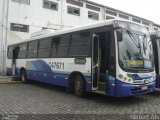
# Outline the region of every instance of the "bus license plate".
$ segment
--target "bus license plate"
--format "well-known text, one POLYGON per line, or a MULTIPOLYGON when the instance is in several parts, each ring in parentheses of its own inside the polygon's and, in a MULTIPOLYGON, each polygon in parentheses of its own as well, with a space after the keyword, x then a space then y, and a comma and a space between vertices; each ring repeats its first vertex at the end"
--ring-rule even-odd
POLYGON ((144 86, 140 89, 144 90, 147 90, 147 86, 144 86))

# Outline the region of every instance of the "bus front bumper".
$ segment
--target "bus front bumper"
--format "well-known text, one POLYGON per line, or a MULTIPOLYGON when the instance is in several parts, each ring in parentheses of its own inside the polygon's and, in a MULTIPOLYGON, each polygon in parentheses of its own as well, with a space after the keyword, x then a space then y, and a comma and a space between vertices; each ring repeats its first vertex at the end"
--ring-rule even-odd
POLYGON ((135 95, 143 94, 153 92, 155 89, 155 81, 151 82, 152 83, 142 85, 138 85, 130 84, 119 81, 117 81, 115 94, 117 94, 114 96, 121 97, 125 97, 135 95))

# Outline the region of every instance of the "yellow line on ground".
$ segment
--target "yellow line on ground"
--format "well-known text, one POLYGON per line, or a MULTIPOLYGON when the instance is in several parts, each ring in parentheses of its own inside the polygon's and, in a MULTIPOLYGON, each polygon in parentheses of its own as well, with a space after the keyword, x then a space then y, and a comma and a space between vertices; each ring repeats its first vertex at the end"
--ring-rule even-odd
POLYGON ((22 81, 4 81, 0 82, 0 84, 11 84, 22 83, 22 81))

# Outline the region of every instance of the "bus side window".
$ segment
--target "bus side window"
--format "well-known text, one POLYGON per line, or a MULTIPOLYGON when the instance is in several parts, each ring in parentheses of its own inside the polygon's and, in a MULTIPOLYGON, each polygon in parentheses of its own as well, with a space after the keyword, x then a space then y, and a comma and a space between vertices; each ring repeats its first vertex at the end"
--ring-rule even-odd
POLYGON ((26 58, 27 54, 27 51, 28 43, 23 43, 19 45, 19 52, 18 57, 19 59, 23 59, 26 58))
POLYGON ((29 58, 33 58, 37 57, 37 51, 38 45, 38 41, 31 41, 33 42, 29 42, 29 44, 27 56, 29 58))
POLYGON ((53 38, 53 44, 51 52, 51 57, 64 57, 68 56, 68 36, 59 36, 61 37, 53 38))
POLYGON ((39 58, 43 58, 44 57, 45 58, 50 57, 51 41, 51 38, 46 38, 42 40, 40 40, 39 45, 38 52, 38 56, 39 58))
POLYGON ((8 59, 12 59, 13 57, 13 52, 14 46, 12 45, 13 46, 8 46, 8 48, 7 55, 8 59))
POLYGON ((17 59, 19 55, 19 47, 15 47, 13 50, 13 59, 17 59))
POLYGON ((89 56, 90 54, 90 32, 82 32, 84 33, 80 33, 71 35, 70 45, 69 52, 69 56, 89 56))

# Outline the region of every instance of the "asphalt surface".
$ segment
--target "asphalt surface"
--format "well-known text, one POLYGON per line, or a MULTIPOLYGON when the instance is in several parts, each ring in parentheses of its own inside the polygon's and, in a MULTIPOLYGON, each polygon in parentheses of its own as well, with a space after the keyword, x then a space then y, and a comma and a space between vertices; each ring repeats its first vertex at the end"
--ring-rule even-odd
POLYGON ((119 98, 89 93, 86 98, 79 98, 71 94, 67 94, 65 88, 45 84, 36 82, 33 82, 28 84, 24 83, 10 84, 0 84, 0 113, 1 115, 0 120, 3 119, 5 120, 10 117, 15 120, 32 120, 30 119, 39 120, 51 120, 58 119, 65 120, 67 119, 74 120, 78 119, 81 120, 85 119, 90 120, 107 120, 105 119, 113 120, 111 119, 118 120, 137 120, 145 118, 144 120, 155 118, 155 120, 160 119, 160 90, 156 90, 155 92, 148 94, 142 95, 123 98, 119 98))

